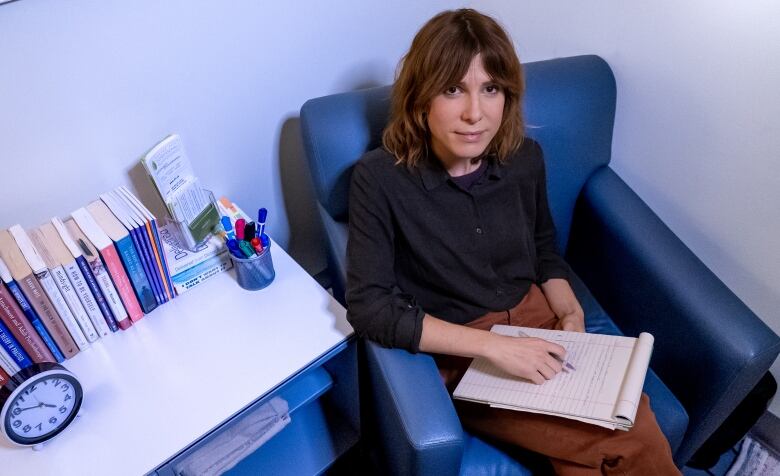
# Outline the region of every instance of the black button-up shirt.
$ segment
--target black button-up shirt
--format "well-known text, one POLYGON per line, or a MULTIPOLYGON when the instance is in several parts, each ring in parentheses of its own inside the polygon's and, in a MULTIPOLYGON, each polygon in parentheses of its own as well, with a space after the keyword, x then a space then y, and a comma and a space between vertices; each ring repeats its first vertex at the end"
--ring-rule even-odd
POLYGON ((425 313, 453 323, 466 323, 488 312, 511 309, 524 297, 532 283, 540 283, 554 277, 568 278, 569 268, 555 250, 553 222, 548 208, 544 163, 541 149, 535 141, 526 138, 521 148, 502 164, 492 157, 487 157, 487 169, 468 190, 457 186, 437 158, 429 158, 413 169, 398 164, 390 153, 380 148, 365 154, 355 166, 350 189, 347 293, 348 319, 358 334, 389 347, 401 347, 417 353, 425 313))

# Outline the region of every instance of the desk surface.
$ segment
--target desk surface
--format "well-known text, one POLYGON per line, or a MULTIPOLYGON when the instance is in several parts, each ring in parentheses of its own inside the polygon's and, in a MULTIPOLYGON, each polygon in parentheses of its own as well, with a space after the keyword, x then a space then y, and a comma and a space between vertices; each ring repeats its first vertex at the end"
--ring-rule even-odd
POLYGON ((233 272, 223 273, 156 309, 126 331, 119 331, 98 341, 63 364, 79 377, 84 387, 85 397, 79 419, 40 451, 24 448, 13 448, 4 441, 0 447, 0 474, 51 475, 91 474, 140 475, 147 473, 206 434, 349 337, 353 330, 346 321, 344 308, 317 284, 301 267, 276 244, 272 254, 276 275, 275 281, 263 290, 251 292, 238 288, 233 272))

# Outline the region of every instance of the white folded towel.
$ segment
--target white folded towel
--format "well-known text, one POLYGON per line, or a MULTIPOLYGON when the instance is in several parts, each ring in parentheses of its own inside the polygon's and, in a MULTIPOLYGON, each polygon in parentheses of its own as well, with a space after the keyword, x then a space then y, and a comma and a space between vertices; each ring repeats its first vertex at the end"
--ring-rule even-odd
POLYGON ((228 429, 223 431, 210 441, 202 446, 175 465, 174 471, 177 476, 218 476, 228 471, 285 427, 290 421, 288 402, 278 397, 274 397, 267 403, 244 415, 228 429))

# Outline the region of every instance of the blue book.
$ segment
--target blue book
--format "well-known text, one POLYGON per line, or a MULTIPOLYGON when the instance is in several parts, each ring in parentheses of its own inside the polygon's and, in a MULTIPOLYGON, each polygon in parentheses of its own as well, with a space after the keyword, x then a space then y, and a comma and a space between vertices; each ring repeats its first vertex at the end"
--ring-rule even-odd
POLYGON ((97 224, 113 243, 116 249, 125 271, 129 279, 136 297, 144 313, 147 314, 156 308, 158 304, 151 285, 145 274, 141 260, 135 248, 131 237, 127 230, 111 211, 103 201, 97 200, 86 206, 87 210, 97 224))
MULTIPOLYGON (((154 289, 158 304, 164 304, 168 300, 163 289, 161 280, 155 266, 152 255, 150 253, 145 240, 146 234, 144 229, 139 225, 129 231, 134 238, 134 242, 148 277, 154 289)), ((138 225, 135 221, 131 224, 138 225)))
POLYGON ((39 335, 47 347, 58 362, 63 362, 65 358, 59 349, 38 315, 32 307, 15 281, 11 279, 10 281, 6 282, 6 286, 33 327, 39 335))
POLYGON ((122 186, 116 189, 118 193, 126 202, 131 204, 139 213, 146 230, 146 236, 150 239, 148 240, 150 255, 154 255, 154 262, 156 265, 164 291, 168 300, 173 299, 176 295, 174 286, 168 265, 162 242, 159 235, 156 219, 146 207, 127 188, 122 186))
POLYGON ((92 293, 99 308, 107 324, 112 332, 116 332, 119 328, 115 317, 104 295, 101 290, 99 285, 86 259, 82 255, 78 255, 75 259, 78 266, 89 288, 92 293))
POLYGON ((58 362, 63 362, 65 358, 52 337, 44 325, 40 317, 29 302, 19 286, 13 278, 12 275, 5 262, 0 257, 0 277, 17 303, 29 322, 41 338, 44 343, 58 362))
POLYGON ((0 345, 8 354, 11 358, 13 362, 17 364, 22 369, 31 366, 33 363, 29 356, 4 323, 0 320, 0 345))
POLYGON ((137 252, 147 278, 152 287, 158 305, 164 304, 167 300, 154 264, 144 244, 144 238, 145 232, 140 224, 141 220, 138 214, 128 202, 116 191, 99 195, 101 199, 113 214, 129 233, 137 252))

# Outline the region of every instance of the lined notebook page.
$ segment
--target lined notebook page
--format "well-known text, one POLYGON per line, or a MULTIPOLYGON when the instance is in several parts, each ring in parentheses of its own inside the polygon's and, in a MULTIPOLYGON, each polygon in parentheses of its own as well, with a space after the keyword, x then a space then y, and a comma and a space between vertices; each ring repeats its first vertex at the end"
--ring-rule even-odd
POLYGON ((624 337, 497 325, 490 330, 504 335, 519 336, 525 334, 557 343, 567 349, 567 359, 576 367, 576 371, 560 373, 540 386, 512 376, 498 369, 485 359, 475 359, 453 394, 454 398, 490 403, 497 406, 548 414, 574 416, 578 419, 593 420, 613 423, 605 426, 615 429, 614 416, 615 408, 637 339, 624 337))

